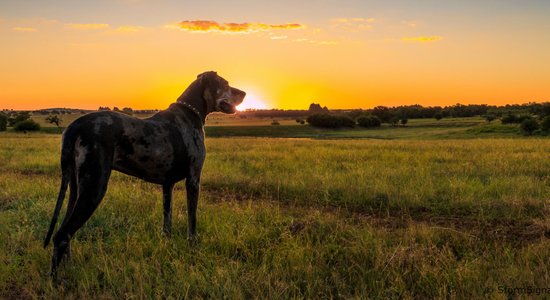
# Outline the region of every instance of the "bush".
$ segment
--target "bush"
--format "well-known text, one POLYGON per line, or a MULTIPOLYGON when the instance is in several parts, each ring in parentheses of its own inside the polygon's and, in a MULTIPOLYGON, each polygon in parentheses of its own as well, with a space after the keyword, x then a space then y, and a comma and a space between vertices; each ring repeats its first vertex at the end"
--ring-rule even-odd
POLYGON ((382 126, 381 125, 381 121, 378 117, 371 115, 367 115, 369 116, 364 116, 357 119, 357 122, 359 126, 367 128, 378 127, 382 126))
POLYGON ((344 127, 354 127, 356 124, 354 120, 349 117, 345 116, 338 116, 327 114, 315 114, 308 116, 307 121, 311 125, 317 127, 333 128, 344 127))
POLYGON ((395 116, 393 117, 391 117, 389 121, 389 123, 393 126, 397 126, 399 122, 400 118, 399 120, 399 117, 395 116))
POLYGON ((496 119, 496 116, 492 114, 488 114, 484 116, 485 120, 490 123, 491 122, 496 119))
POLYGON ((502 125, 503 124, 521 124, 524 120, 533 118, 529 115, 519 115, 509 114, 501 118, 502 125))
POLYGON ((17 131, 36 131, 40 130, 40 125, 33 120, 32 119, 28 119, 23 121, 22 121, 15 124, 14 126, 14 130, 17 131))
POLYGON ((521 130, 529 135, 530 135, 536 130, 539 128, 539 125, 537 121, 531 118, 527 118, 522 121, 520 126, 521 130))
POLYGON ((271 124, 271 125, 275 125, 276 127, 276 125, 280 125, 280 124, 277 120, 273 120, 271 124))
POLYGON ((403 126, 407 126, 406 125, 408 122, 408 118, 404 117, 402 117, 400 121, 400 122, 403 126))
POLYGON ((7 129, 8 117, 2 113, 0 113, 0 131, 5 131, 7 129))
POLYGON ((440 112, 438 112, 434 114, 434 118, 438 121, 442 119, 443 118, 443 114, 440 112))
POLYGON ((540 126, 543 131, 548 132, 550 131, 550 116, 547 116, 543 118, 541 122, 541 126, 540 126))
POLYGON ((30 119, 31 115, 29 112, 19 112, 12 114, 8 119, 8 126, 11 127, 16 125, 14 124, 30 119))
POLYGON ((51 124, 55 124, 58 128, 60 126, 61 120, 58 115, 49 115, 45 120, 51 124))

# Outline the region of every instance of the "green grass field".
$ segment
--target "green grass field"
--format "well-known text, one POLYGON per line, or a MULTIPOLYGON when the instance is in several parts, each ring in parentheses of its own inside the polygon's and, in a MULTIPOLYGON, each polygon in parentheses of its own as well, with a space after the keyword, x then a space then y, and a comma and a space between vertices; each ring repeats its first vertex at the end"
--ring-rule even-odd
POLYGON ((433 120, 412 120, 407 128, 384 127, 372 130, 322 131, 301 125, 225 127, 211 126, 207 131, 208 156, 204 171, 198 218, 199 242, 195 245, 187 244, 184 184, 177 184, 175 192, 173 236, 169 239, 161 235, 162 207, 160 187, 114 172, 104 202, 74 238, 71 261, 61 267, 57 285, 47 276, 52 248, 42 249, 42 241, 50 220, 59 186, 59 135, 2 133, 0 139, 0 298, 182 298, 186 297, 245 298, 503 298, 511 296, 548 297, 548 293, 535 288, 549 288, 550 276, 550 138, 526 138, 499 124, 485 124, 478 119, 467 120, 448 120, 436 127, 433 120), (283 139, 257 136, 329 138, 325 139, 283 139), (278 135, 289 130, 295 130, 294 134, 278 135), (230 135, 255 137, 212 137, 230 135), (521 288, 531 288, 531 293, 522 292, 521 288))

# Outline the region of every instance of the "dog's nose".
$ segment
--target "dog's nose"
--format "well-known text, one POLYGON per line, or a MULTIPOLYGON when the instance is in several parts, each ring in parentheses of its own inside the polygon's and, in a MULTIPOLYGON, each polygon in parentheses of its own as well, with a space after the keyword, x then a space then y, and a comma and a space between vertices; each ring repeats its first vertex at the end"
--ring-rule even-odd
POLYGON ((233 91, 235 94, 244 98, 244 97, 246 94, 247 93, 243 91, 238 89, 234 88, 234 91, 233 91))

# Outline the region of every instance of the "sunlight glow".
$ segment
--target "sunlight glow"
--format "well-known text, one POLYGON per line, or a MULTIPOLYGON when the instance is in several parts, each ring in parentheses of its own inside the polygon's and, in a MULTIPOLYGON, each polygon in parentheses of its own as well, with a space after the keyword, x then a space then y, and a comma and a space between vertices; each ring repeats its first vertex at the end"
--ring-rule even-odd
POLYGON ((256 94, 252 92, 252 93, 248 91, 246 96, 245 96, 244 100, 237 108, 238 111, 244 111, 248 109, 268 109, 269 107, 266 103, 265 101, 261 100, 260 99, 256 94))

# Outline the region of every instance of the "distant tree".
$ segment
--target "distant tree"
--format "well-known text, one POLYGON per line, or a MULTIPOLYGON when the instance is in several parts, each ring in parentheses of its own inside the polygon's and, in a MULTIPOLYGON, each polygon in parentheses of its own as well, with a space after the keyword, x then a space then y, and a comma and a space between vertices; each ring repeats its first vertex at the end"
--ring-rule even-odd
POLYGON ((378 117, 371 115, 366 115, 368 116, 363 116, 358 118, 357 121, 358 125, 362 127, 369 128, 376 127, 380 127, 381 125, 381 121, 378 117))
POLYGON ((108 107, 107 106, 105 107, 100 106, 98 109, 100 111, 109 111, 112 110, 108 107))
POLYGON ((9 116, 8 121, 8 126, 11 127, 20 122, 30 119, 31 115, 30 112, 18 112, 9 116))
POLYGON ((502 124, 506 124, 517 123, 517 119, 515 115, 511 114, 504 115, 501 119, 502 124))
POLYGON ((8 120, 8 116, 2 113, 0 113, 0 131, 5 131, 7 128, 8 120))
POLYGON ((434 118, 438 121, 442 119, 443 118, 443 114, 440 112, 438 112, 434 114, 434 118))
POLYGON ((129 115, 133 115, 134 112, 132 108, 128 107, 124 107, 122 110, 122 113, 129 115))
POLYGON ((398 118, 400 117, 394 116, 390 118, 389 123, 393 126, 397 126, 399 122, 400 119, 398 118))
POLYGON ((21 121, 15 124, 14 126, 14 130, 17 131, 36 131, 40 130, 40 125, 33 120, 31 119, 26 119, 28 120, 21 121))
POLYGON ((544 117, 541 122, 541 129, 546 132, 550 132, 550 115, 545 117, 544 117))
POLYGON ((329 111, 327 107, 321 107, 321 104, 311 103, 308 110, 309 113, 328 113, 329 111))
POLYGON ((114 108, 113 106, 113 111, 120 112, 120 109, 119 108, 115 106, 114 108))
POLYGON ((307 122, 306 121, 302 119, 302 121, 301 119, 299 123, 302 125, 303 125, 307 122))
POLYGON ((406 117, 402 117, 400 121, 400 122, 402 126, 406 126, 406 125, 408 122, 408 118, 406 117))
POLYGON ((532 118, 527 118, 522 121, 520 126, 521 130, 529 135, 532 135, 534 131, 538 129, 539 127, 539 125, 537 121, 532 118))
POLYGON ((295 119, 296 123, 301 123, 302 119, 296 119, 296 121, 295 119))
POLYGON ((58 128, 60 126, 61 120, 58 115, 49 115, 45 120, 51 124, 55 124, 58 128))
POLYGON ((496 119, 496 116, 492 114, 486 114, 488 115, 484 115, 485 120, 490 123, 491 122, 496 119))
POLYGON ((356 124, 354 120, 346 116, 335 115, 325 114, 313 114, 306 119, 309 124, 316 127, 334 128, 343 127, 354 127, 356 124))
POLYGON ((271 123, 271 125, 278 126, 276 125, 280 125, 280 124, 277 120, 273 120, 271 123))

